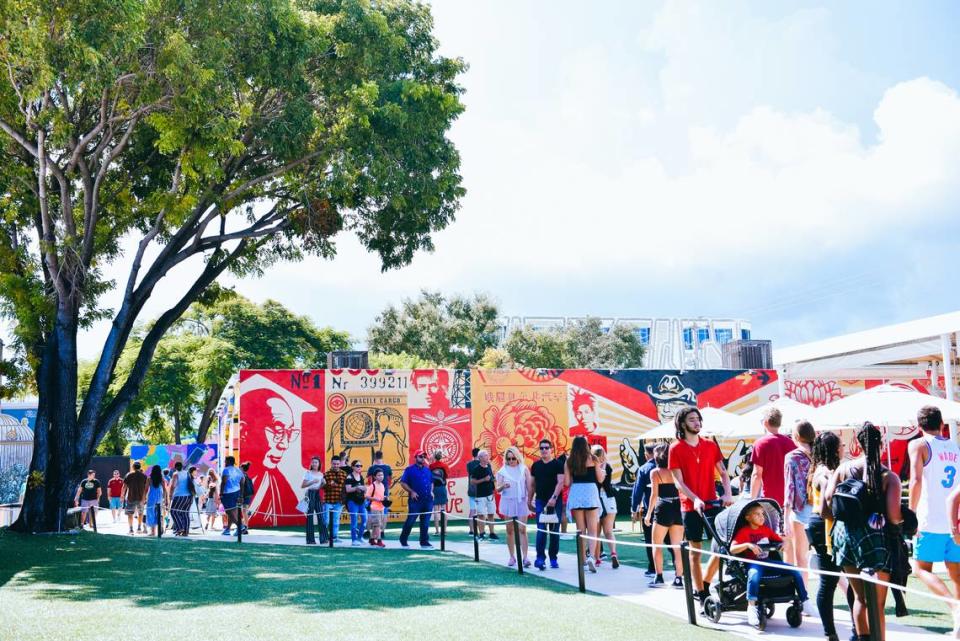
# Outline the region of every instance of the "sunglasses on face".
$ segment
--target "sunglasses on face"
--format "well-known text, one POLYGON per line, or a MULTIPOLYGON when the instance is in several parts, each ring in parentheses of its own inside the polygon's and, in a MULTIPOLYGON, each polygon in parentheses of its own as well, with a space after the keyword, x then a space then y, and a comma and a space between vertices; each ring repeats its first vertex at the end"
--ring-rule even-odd
POLYGON ((542 451, 544 451, 552 449, 552 447, 547 445, 543 445, 538 448, 542 451))
POLYGON ((356 468, 362 468, 362 464, 357 464, 352 467, 356 468))
POLYGON ((511 457, 506 457, 506 461, 516 461, 517 459, 516 457, 510 456, 511 457))

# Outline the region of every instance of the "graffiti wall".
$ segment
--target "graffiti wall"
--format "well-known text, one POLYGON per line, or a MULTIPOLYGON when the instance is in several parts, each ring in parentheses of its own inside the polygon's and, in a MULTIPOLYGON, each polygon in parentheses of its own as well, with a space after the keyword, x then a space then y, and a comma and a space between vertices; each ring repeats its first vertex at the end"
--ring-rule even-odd
MULTIPOLYGON (((335 454, 370 465, 375 451, 382 451, 397 479, 416 449, 440 453, 453 472, 448 483, 449 512, 466 513, 466 467, 474 447, 489 449, 495 469, 502 466, 505 449, 515 444, 530 465, 537 457, 539 440, 549 438, 559 450, 566 450, 577 434, 604 446, 614 471, 614 483, 624 491, 631 488, 643 456, 640 435, 673 417, 684 406, 710 407, 742 414, 779 397, 777 374, 771 370, 465 370, 412 370, 363 370, 289 371, 243 370, 220 420, 221 459, 230 454, 249 462, 256 485, 254 525, 275 525, 303 523, 295 509, 304 473, 312 456, 321 456, 324 471, 335 454)), ((815 407, 890 380, 849 381, 787 381, 786 395, 815 407)), ((748 457, 753 439, 719 440, 734 482, 748 457)), ((891 432, 891 462, 896 470, 912 430, 891 432)), ((395 491, 392 512, 401 517, 406 508, 405 496, 395 491)), ((926 392, 929 381, 902 381, 926 392)))
POLYGON ((0 409, 0 504, 18 503, 24 487, 33 450, 34 430, 37 414, 36 403, 15 403, 5 402, 0 409))
POLYGON ((218 447, 214 444, 170 444, 166 445, 132 445, 130 454, 131 466, 134 461, 140 461, 145 473, 154 465, 158 465, 162 468, 173 468, 177 461, 182 462, 185 468, 196 466, 201 474, 206 474, 209 469, 217 469, 218 465, 217 457, 218 447))

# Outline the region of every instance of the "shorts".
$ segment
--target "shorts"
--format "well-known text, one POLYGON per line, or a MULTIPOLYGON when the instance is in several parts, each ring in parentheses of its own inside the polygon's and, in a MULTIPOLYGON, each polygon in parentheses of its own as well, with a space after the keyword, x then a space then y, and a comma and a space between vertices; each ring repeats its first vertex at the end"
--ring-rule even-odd
POLYGON ((485 497, 470 497, 470 510, 479 515, 494 515, 496 511, 495 501, 493 496, 489 496, 485 497))
POLYGON ((109 501, 111 510, 121 510, 121 501, 120 497, 110 497, 109 501))
POLYGON ((239 491, 235 492, 225 493, 221 496, 221 503, 225 511, 226 510, 230 510, 238 508, 239 495, 239 491))
POLYGON ((615 496, 608 496, 605 491, 601 488, 600 493, 601 506, 602 510, 601 519, 609 514, 616 515, 617 513, 617 505, 615 496))
POLYGON ((813 515, 812 505, 806 503, 801 511, 794 510, 791 512, 795 521, 806 527, 810 522, 810 520, 813 515))
POLYGON ((80 499, 80 508, 94 508, 98 507, 99 503, 98 499, 86 500, 80 499))
POLYGON ((585 509, 584 510, 596 509, 601 507, 599 489, 595 483, 571 483, 567 505, 569 510, 585 509))
POLYGON ((382 529, 386 523, 386 517, 383 511, 373 511, 371 510, 368 515, 367 523, 369 528, 377 528, 382 529))
POLYGON ((446 486, 441 486, 439 487, 434 487, 433 492, 433 505, 438 506, 445 507, 448 501, 446 486))
POLYGON ((931 563, 942 562, 960 563, 960 546, 955 543, 950 534, 925 532, 918 533, 914 549, 914 556, 917 560, 931 563))
POLYGON ((835 524, 832 534, 834 560, 837 565, 843 567, 854 567, 860 570, 869 570, 890 572, 892 568, 892 557, 882 530, 875 530, 865 525, 850 525, 838 520, 835 524))
POLYGON ((137 514, 142 516, 145 511, 145 501, 132 501, 128 500, 125 504, 124 509, 125 513, 129 515, 137 514))
MULTIPOLYGON (((704 538, 705 527, 702 515, 694 510, 687 512, 682 512, 682 522, 684 529, 684 539, 689 542, 701 542, 704 538)), ((712 528, 716 517, 723 509, 719 506, 710 506, 705 510, 704 515, 712 528)))
POLYGON ((510 518, 514 517, 525 520, 529 517, 528 503, 525 499, 517 498, 505 498, 501 497, 500 506, 500 513, 503 517, 510 518))
POLYGON ((666 500, 658 499, 653 512, 652 522, 663 527, 679 526, 683 524, 679 503, 679 499, 666 500))

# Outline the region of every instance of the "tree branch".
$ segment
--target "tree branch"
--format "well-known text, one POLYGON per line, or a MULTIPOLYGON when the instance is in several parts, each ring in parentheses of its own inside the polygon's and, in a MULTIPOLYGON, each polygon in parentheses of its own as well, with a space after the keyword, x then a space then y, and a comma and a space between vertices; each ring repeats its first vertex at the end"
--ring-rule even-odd
POLYGON ((277 177, 325 153, 325 150, 318 150, 290 163, 276 169, 263 175, 249 180, 229 192, 223 196, 223 200, 231 200, 259 184, 277 177))

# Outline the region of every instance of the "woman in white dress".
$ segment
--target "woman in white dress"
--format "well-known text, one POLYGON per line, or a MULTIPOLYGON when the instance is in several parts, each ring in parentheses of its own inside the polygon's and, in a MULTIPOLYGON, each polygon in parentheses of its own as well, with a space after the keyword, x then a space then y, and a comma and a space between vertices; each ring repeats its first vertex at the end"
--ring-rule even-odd
POLYGON ((531 563, 528 558, 528 540, 526 522, 529 515, 528 507, 527 484, 529 473, 521 458, 519 450, 512 445, 504 454, 505 465, 500 469, 496 476, 496 488, 500 495, 500 514, 508 519, 517 518, 516 527, 519 527, 520 550, 515 550, 514 531, 515 523, 510 519, 506 525, 507 543, 510 557, 507 566, 516 566, 518 556, 525 567, 530 567, 531 563))

